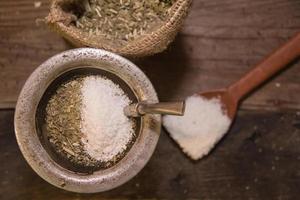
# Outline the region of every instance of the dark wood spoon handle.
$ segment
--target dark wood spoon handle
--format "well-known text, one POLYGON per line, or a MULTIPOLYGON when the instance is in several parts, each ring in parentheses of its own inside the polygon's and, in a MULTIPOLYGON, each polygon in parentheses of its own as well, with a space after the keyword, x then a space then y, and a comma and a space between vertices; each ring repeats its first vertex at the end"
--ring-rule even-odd
POLYGON ((247 94, 264 82, 273 75, 285 67, 299 56, 300 56, 300 33, 291 39, 285 44, 277 50, 275 51, 265 59, 238 81, 230 86, 227 91, 234 97, 237 102, 247 94))

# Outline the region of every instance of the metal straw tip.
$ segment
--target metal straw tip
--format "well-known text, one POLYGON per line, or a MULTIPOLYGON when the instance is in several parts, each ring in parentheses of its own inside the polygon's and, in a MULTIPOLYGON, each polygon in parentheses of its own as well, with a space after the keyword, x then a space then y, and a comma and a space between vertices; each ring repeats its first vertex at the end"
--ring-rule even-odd
POLYGON ((133 117, 138 117, 142 116, 146 114, 156 114, 175 115, 181 116, 184 114, 185 108, 185 102, 183 101, 181 102, 167 102, 151 104, 152 103, 143 102, 135 103, 125 107, 124 109, 124 113, 126 116, 133 117))
POLYGON ((140 115, 138 112, 138 108, 136 108, 140 105, 137 103, 133 103, 135 104, 132 104, 128 106, 127 105, 124 109, 124 114, 129 117, 139 117, 140 115))

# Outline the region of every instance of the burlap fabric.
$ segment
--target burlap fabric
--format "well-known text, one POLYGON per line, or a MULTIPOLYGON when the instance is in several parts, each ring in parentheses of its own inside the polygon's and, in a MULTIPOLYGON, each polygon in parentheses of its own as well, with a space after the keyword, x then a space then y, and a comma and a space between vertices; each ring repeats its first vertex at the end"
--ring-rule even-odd
POLYGON ((78 0, 53 0, 51 4, 49 16, 46 17, 46 21, 49 26, 77 47, 87 47, 100 48, 128 57, 140 57, 152 55, 160 52, 166 49, 169 44, 173 41, 182 24, 187 13, 192 0, 178 0, 172 5, 170 13, 165 22, 161 24, 150 34, 146 34, 132 41, 128 42, 124 45, 120 45, 120 43, 106 39, 107 38, 96 36, 90 36, 88 33, 81 31, 75 27, 69 24, 77 18, 69 11, 73 8, 72 6, 78 0))

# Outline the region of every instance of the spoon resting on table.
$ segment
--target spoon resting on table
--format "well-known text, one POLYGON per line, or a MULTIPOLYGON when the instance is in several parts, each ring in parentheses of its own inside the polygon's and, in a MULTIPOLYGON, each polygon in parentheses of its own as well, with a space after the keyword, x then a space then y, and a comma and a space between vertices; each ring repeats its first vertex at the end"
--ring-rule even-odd
POLYGON ((165 116, 163 120, 163 124, 170 134, 172 138, 176 141, 185 153, 190 157, 195 160, 199 159, 208 154, 226 133, 235 117, 239 103, 244 97, 275 74, 284 68, 299 56, 300 56, 300 34, 298 34, 265 59, 239 80, 226 88, 204 92, 200 92, 186 99, 186 108, 184 117, 165 116))

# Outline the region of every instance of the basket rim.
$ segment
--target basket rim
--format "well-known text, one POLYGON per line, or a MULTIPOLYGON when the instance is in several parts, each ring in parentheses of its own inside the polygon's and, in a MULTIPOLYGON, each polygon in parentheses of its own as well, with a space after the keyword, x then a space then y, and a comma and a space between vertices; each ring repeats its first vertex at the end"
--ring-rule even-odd
MULTIPOLYGON (((98 48, 102 48, 125 56, 134 56, 140 54, 142 55, 147 53, 141 52, 137 53, 135 49, 139 47, 145 43, 149 43, 153 46, 157 46, 161 43, 165 43, 163 48, 157 50, 152 53, 153 54, 157 53, 165 49, 168 45, 175 37, 182 23, 180 19, 184 18, 190 5, 193 0, 177 0, 172 6, 169 15, 165 21, 157 28, 150 33, 146 34, 142 37, 137 38, 137 39, 127 43, 123 46, 120 47, 107 44, 108 43, 102 43, 98 41, 90 40, 90 36, 86 33, 70 26, 66 25, 66 19, 64 22, 63 18, 64 12, 59 4, 63 2, 71 2, 75 0, 52 0, 49 15, 45 18, 48 25, 61 34, 62 36, 76 45, 81 46, 86 46, 98 48)), ((107 39, 103 38, 102 41, 110 41, 107 39)), ((148 48, 146 51, 150 51, 148 48)))

